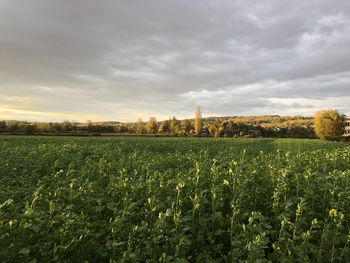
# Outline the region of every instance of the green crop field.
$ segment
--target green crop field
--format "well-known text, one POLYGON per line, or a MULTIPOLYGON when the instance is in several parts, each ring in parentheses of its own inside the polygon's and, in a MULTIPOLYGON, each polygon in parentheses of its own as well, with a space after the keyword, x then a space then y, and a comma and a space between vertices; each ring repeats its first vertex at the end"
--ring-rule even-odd
POLYGON ((316 140, 226 139, 162 138, 93 138, 0 136, 0 262, 204 262, 350 262, 350 147, 344 143, 329 143, 316 140))

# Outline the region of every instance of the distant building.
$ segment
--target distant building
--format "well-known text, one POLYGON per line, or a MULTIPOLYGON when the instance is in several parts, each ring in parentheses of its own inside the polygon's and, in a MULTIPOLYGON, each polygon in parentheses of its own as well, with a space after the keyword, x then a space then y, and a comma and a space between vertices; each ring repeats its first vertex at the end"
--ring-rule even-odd
POLYGON ((200 137, 201 136, 202 137, 206 137, 210 135, 209 131, 207 127, 203 127, 201 131, 200 137))
POLYGON ((350 118, 346 118, 345 121, 345 127, 343 136, 346 137, 350 137, 350 118))

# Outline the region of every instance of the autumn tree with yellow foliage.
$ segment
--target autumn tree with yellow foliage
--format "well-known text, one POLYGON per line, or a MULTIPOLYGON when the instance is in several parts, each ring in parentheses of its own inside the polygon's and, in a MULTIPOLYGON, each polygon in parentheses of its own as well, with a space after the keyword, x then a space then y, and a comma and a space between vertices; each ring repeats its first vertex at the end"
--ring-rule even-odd
POLYGON ((157 121, 155 117, 150 117, 148 123, 147 121, 146 129, 148 134, 156 134, 157 132, 158 127, 157 125, 157 121))
POLYGON ((197 136, 199 136, 201 133, 203 125, 202 118, 201 110, 199 106, 196 107, 195 118, 195 131, 197 136))
POLYGON ((317 112, 315 116, 315 123, 314 121, 316 135, 321 139, 328 140, 339 140, 341 137, 343 133, 344 129, 344 115, 340 114, 337 110, 325 110, 323 111, 317 112))

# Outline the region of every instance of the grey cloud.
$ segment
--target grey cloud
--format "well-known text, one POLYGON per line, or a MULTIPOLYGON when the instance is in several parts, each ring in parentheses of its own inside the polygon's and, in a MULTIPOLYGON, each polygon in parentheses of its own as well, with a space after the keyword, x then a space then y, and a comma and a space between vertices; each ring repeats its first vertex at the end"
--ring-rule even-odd
MULTIPOLYGON (((253 1, 206 0, 198 2, 181 0, 173 1, 150 0, 146 1, 79 0, 69 1, 28 0, 20 2, 5 0, 0 5, 0 96, 5 97, 0 102, 11 96, 31 98, 32 103, 27 110, 70 113, 74 114, 95 113, 104 118, 125 119, 124 112, 145 112, 152 114, 191 116, 195 105, 199 103, 208 115, 279 113, 299 113, 301 108, 321 108, 323 103, 313 104, 313 100, 324 101, 324 107, 329 106, 330 98, 350 98, 350 2, 345 0, 334 1, 328 0, 289 1, 285 0, 253 1), (309 99, 310 102, 278 104, 273 98, 290 99, 300 98, 309 99)), ((350 114, 350 107, 341 106, 343 111, 350 114)), ((134 121, 139 116, 127 116, 134 121)))

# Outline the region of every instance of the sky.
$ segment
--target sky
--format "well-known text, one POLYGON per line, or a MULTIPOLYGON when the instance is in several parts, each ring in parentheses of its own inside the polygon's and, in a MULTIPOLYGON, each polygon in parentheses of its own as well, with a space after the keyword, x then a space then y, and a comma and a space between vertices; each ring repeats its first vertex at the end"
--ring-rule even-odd
POLYGON ((193 117, 196 105, 200 105, 204 116, 254 115, 300 115, 311 116, 317 110, 335 108, 345 114, 350 114, 350 0, 305 0, 301 1, 279 0, 203 0, 199 1, 179 0, 29 0, 18 1, 0 0, 0 119, 10 119, 34 121, 61 121, 67 119, 73 121, 134 121, 141 117, 145 120, 152 116, 161 121, 175 115, 178 119, 193 117))

